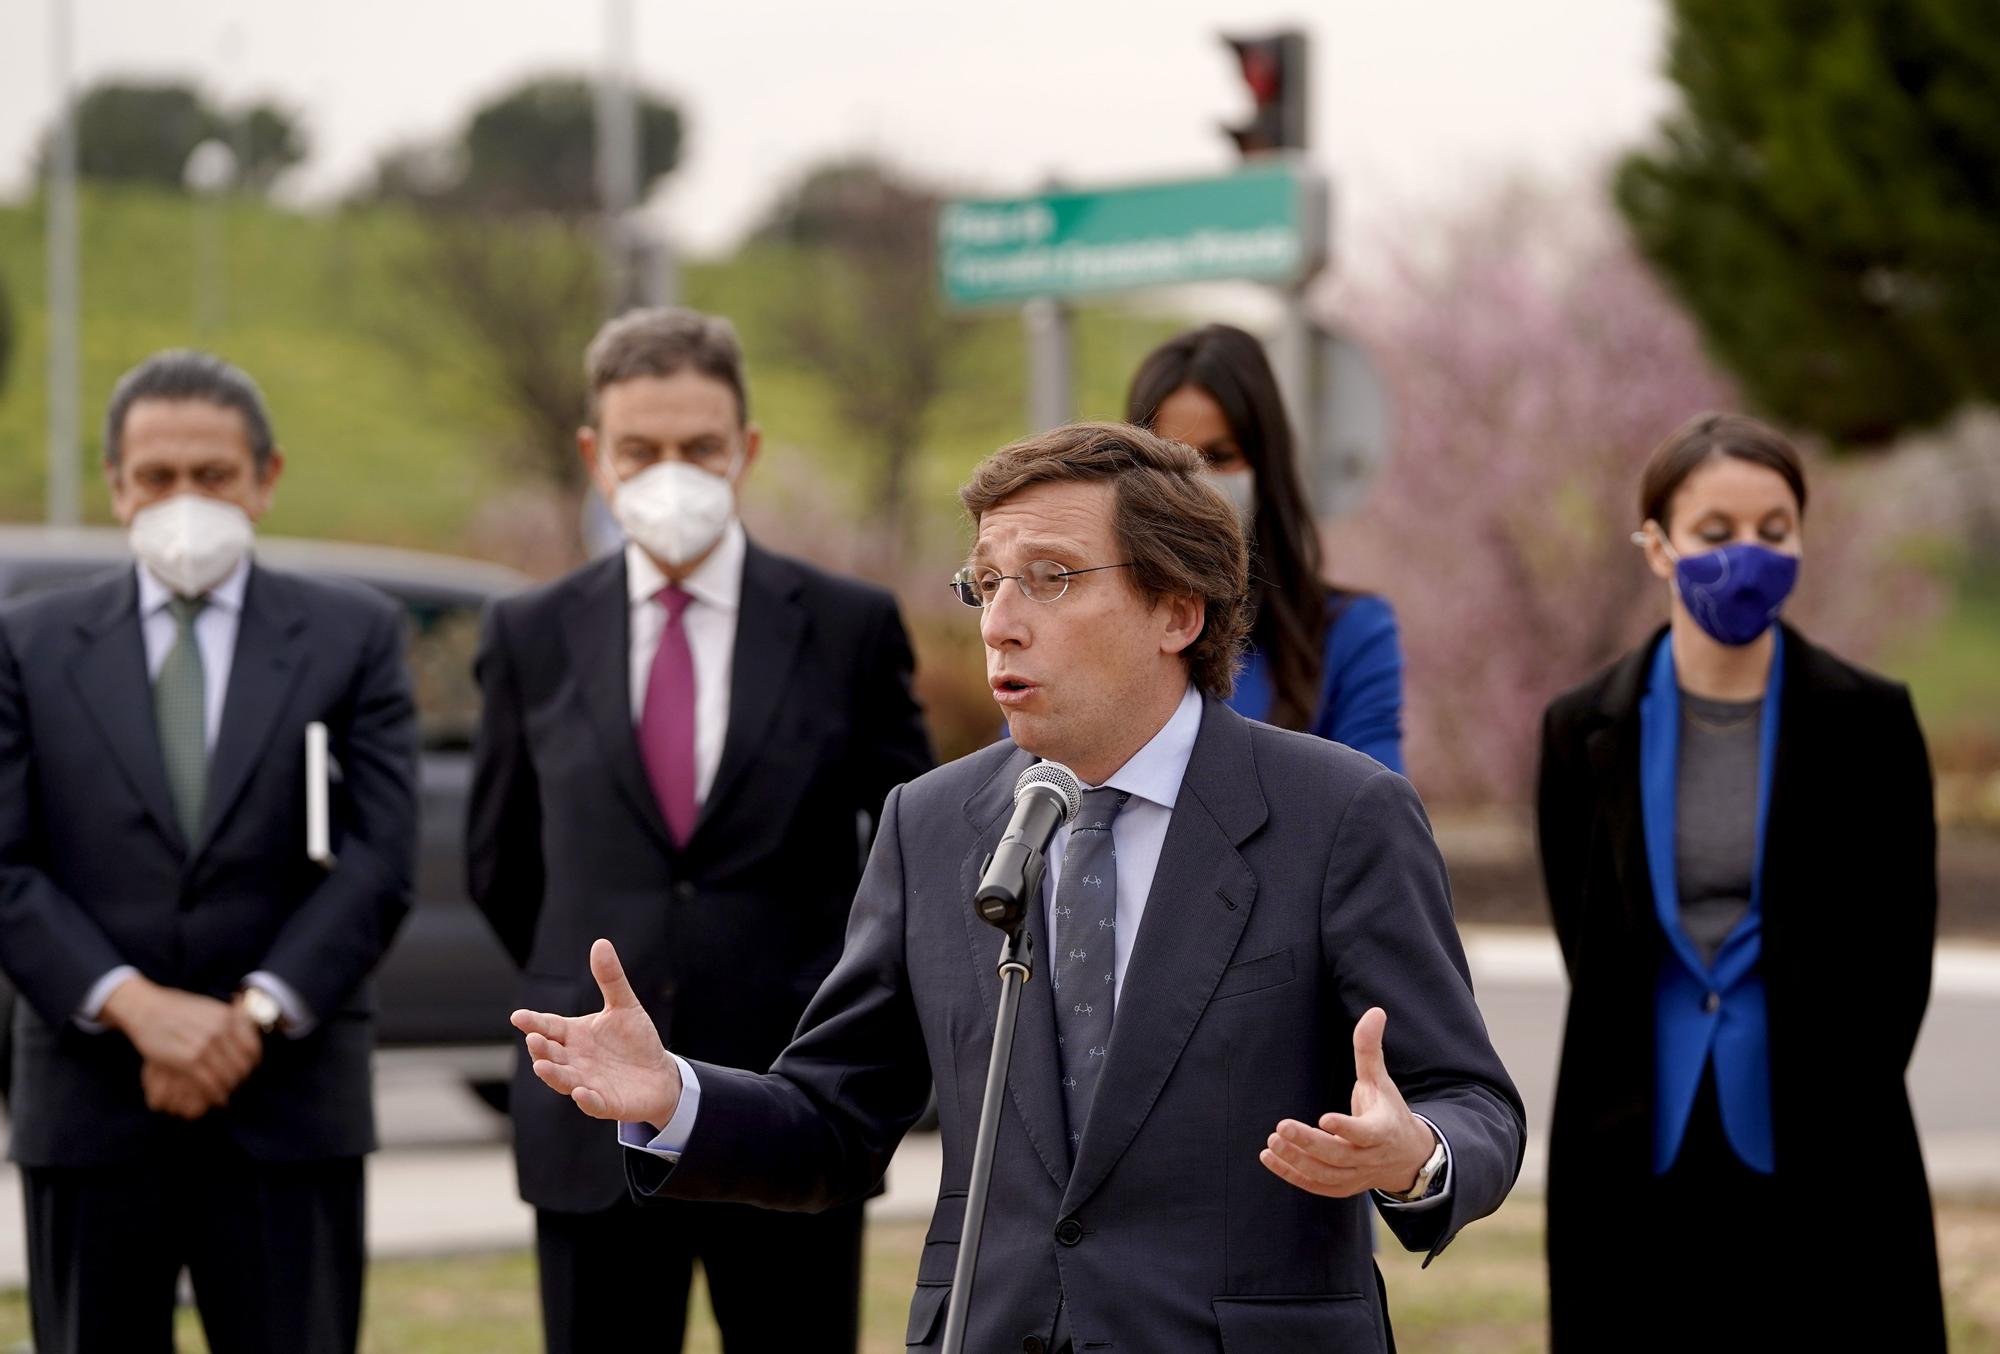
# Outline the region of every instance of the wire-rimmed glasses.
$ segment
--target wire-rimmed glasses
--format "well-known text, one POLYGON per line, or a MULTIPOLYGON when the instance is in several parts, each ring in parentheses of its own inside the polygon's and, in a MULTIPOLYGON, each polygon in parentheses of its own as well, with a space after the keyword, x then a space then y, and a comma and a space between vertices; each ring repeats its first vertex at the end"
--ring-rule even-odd
POLYGON ((969 607, 984 608, 992 603, 1002 583, 1011 579, 1017 582, 1025 596, 1040 603, 1052 603, 1064 595, 1072 578, 1082 574, 1132 566, 1128 562, 1070 570, 1051 560, 1035 560, 1023 565, 1019 574, 1007 575, 989 566, 967 566, 960 569, 950 581, 951 588, 960 601, 969 607))

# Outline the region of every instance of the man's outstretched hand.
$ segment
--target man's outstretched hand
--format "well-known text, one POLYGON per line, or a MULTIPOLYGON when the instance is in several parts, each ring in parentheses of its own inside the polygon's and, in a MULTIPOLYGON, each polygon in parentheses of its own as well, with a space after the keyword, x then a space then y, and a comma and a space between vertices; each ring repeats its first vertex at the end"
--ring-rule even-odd
POLYGON ((510 1022, 524 1033, 534 1074, 549 1087, 571 1099, 587 1116, 662 1127, 671 1119, 682 1091, 679 1069, 638 1000, 610 941, 598 938, 591 947, 590 966, 603 998, 603 1010, 591 1016, 567 1016, 523 1010, 514 1011, 510 1022))
POLYGON ((1341 1199, 1377 1189, 1393 1194, 1408 1191, 1436 1144, 1435 1134, 1408 1107, 1387 1071, 1381 1043, 1388 1016, 1379 1006, 1364 1013, 1353 1034, 1357 1080, 1351 1098, 1351 1114, 1324 1113, 1315 1127, 1290 1118, 1281 1122, 1260 1154, 1262 1165, 1303 1191, 1341 1199))

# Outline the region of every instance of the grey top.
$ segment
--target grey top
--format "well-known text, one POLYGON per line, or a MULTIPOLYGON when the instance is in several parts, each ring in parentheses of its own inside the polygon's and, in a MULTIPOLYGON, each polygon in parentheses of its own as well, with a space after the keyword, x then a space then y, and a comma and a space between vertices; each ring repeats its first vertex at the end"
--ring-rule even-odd
POLYGON ((1681 925, 1706 963, 1712 964, 1725 939, 1749 910, 1755 865, 1762 700, 1729 703, 1682 693, 1677 795, 1676 869, 1681 925))

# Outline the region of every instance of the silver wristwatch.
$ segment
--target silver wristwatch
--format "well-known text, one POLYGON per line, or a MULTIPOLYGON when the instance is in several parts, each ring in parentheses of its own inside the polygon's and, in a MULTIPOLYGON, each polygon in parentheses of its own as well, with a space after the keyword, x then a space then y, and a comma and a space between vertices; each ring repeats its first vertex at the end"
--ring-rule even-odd
POLYGON ((1419 1170, 1414 1184, 1409 1191, 1400 1193, 1383 1191, 1384 1197, 1399 1202, 1415 1202, 1424 1198, 1428 1193, 1435 1176, 1442 1170, 1447 1159, 1446 1149, 1441 1138, 1437 1138, 1433 1151, 1419 1170))
POLYGON ((268 1035, 276 1031, 283 1019, 283 1012, 279 1003, 269 992, 254 986, 247 986, 241 990, 240 999, 245 1012, 257 1026, 262 1033, 268 1035))

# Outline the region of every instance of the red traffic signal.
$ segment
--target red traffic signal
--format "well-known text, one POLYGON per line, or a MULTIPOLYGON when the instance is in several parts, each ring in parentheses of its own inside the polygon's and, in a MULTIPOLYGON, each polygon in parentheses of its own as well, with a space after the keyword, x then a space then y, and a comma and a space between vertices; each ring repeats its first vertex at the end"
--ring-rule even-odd
POLYGON ((1300 150, 1306 147, 1307 117, 1307 40, 1304 32, 1288 30, 1260 37, 1233 37, 1224 35, 1222 40, 1232 49, 1253 102, 1251 118, 1243 124, 1223 127, 1245 157, 1283 150, 1300 150))

